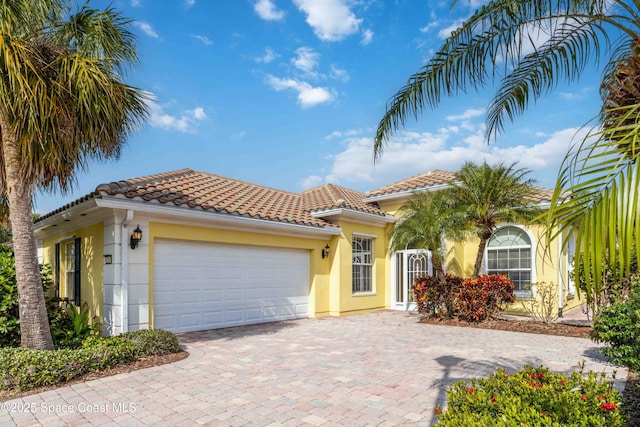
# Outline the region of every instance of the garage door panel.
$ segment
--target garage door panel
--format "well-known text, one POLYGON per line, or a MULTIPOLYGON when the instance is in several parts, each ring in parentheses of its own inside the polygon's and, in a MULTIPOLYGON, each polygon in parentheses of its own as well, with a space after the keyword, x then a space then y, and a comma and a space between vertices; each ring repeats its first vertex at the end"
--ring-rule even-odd
POLYGON ((309 251, 183 241, 155 240, 154 252, 154 327, 183 332, 303 317, 307 316, 309 284, 309 251))

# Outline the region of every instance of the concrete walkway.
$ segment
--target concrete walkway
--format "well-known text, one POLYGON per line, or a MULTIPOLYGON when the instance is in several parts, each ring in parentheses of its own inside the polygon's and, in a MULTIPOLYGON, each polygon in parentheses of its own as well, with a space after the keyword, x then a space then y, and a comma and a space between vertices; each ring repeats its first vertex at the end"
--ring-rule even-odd
MULTIPOLYGON (((354 426, 431 425, 433 410, 437 404, 445 404, 446 388, 455 381, 488 374, 501 366, 513 371, 527 364, 544 365, 554 370, 564 372, 578 369, 578 363, 584 359, 587 369, 610 373, 615 369, 606 363, 593 342, 583 339, 422 324, 417 323, 417 315, 405 312, 383 311, 337 318, 309 319, 203 332, 183 334, 179 337, 191 356, 180 362, 73 385, 3 403, 0 415, 0 425, 98 425, 103 426, 166 425, 265 426, 269 425, 354 426)), ((627 371, 617 368, 617 387, 622 387, 627 371)))

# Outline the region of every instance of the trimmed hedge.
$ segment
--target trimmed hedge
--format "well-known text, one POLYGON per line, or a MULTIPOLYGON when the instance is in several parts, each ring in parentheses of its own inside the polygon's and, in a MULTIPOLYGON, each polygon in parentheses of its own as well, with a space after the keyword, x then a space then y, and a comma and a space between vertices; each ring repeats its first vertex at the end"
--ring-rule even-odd
POLYGON ((470 383, 460 381, 453 384, 447 392, 447 410, 437 407, 434 412, 438 418, 437 426, 578 426, 596 426, 619 427, 624 426, 624 418, 620 410, 621 396, 604 375, 589 371, 585 377, 582 372, 574 372, 568 376, 553 372, 543 367, 535 368, 528 366, 510 375, 502 368, 485 378, 471 379, 470 383))
POLYGON ((76 349, 62 349, 50 351, 15 348, 0 348, 0 389, 24 391, 39 387, 62 383, 89 372, 97 372, 144 357, 179 352, 180 348, 176 336, 168 331, 158 330, 142 330, 117 336, 105 338, 94 336, 87 338, 83 343, 83 347, 76 349))

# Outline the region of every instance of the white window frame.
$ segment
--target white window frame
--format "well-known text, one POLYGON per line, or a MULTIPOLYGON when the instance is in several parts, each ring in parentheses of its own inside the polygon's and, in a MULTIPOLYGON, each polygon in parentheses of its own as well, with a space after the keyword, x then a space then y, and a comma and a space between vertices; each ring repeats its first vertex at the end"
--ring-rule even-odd
MULTIPOLYGON (((351 273, 352 281, 352 295, 369 294, 373 294, 375 291, 374 274, 374 239, 372 235, 367 235, 354 233, 352 236, 352 275, 351 273), (354 278, 357 266, 358 267, 368 271, 368 283, 364 283, 366 289, 368 284, 368 289, 362 290, 362 283, 358 283, 357 287, 354 278), (356 239, 369 242, 369 246, 368 250, 362 250, 356 253, 356 239), (357 254, 363 254, 363 258, 368 252, 369 256, 369 262, 362 262, 356 263, 354 260, 357 254)), ((366 274, 360 275, 359 281, 366 281, 366 274)))
POLYGON ((75 282, 74 280, 77 267, 75 264, 76 255, 75 257, 75 241, 76 240, 72 239, 61 242, 64 246, 64 263, 65 285, 65 296, 69 301, 72 305, 75 298, 75 282), (71 248, 71 255, 69 252, 69 248, 71 248))
MULTIPOLYGON (((531 258, 530 263, 530 283, 533 284, 537 282, 536 254, 537 242, 530 230, 522 224, 512 223, 507 223, 499 225, 492 234, 492 237, 501 230, 507 228, 516 228, 521 230, 528 236, 530 243, 530 254, 531 258)), ((491 239, 490 237, 484 250, 483 261, 483 274, 489 274, 488 262, 489 243, 491 239)), ((524 298, 534 298, 535 296, 533 290, 519 290, 515 289, 514 293, 517 297, 524 298)))

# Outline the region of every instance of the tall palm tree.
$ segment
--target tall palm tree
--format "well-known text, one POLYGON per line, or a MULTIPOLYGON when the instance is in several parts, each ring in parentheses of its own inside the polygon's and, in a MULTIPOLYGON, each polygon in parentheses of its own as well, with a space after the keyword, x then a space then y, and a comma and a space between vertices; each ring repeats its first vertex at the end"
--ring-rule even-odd
POLYGON ((410 77, 407 83, 389 101, 386 112, 378 125, 374 143, 374 155, 379 158, 388 139, 410 117, 437 106, 442 98, 498 82, 498 89, 487 110, 487 140, 495 137, 502 129, 506 120, 513 120, 525 111, 529 103, 550 92, 561 81, 576 81, 590 62, 594 64, 604 63, 601 93, 603 105, 598 118, 597 129, 567 154, 559 173, 550 210, 546 213, 548 242, 562 233, 576 233, 585 268, 592 275, 597 292, 601 276, 602 257, 619 259, 621 270, 630 271, 629 249, 640 237, 640 166, 636 160, 640 125, 640 2, 624 0, 493 0, 479 9, 448 37, 426 66, 410 77), (541 40, 536 46, 530 42, 536 39, 541 40))
POLYGON ((468 161, 454 174, 455 178, 451 183, 451 187, 448 191, 458 209, 463 210, 465 219, 474 230, 479 242, 473 273, 474 278, 479 275, 486 246, 489 239, 500 223, 507 222, 527 223, 541 213, 536 205, 530 197, 537 192, 533 185, 535 181, 526 177, 531 172, 525 169, 516 169, 515 165, 507 166, 501 163, 492 166, 485 163, 479 166, 468 161))
POLYGON ((444 268, 443 238, 454 240, 463 240, 467 234, 467 226, 461 211, 456 210, 448 194, 442 191, 432 193, 417 193, 399 209, 400 219, 390 231, 391 245, 393 250, 401 250, 411 247, 429 250, 432 255, 432 264, 437 276, 444 279, 445 275, 444 268))
POLYGON ((88 3, 71 14, 72 0, 1 0, 0 5, 0 112, 0 193, 6 195, 10 212, 14 246, 19 298, 22 347, 53 349, 42 290, 32 218, 32 198, 36 188, 68 190, 73 183, 74 172, 87 166, 88 159, 104 159, 117 157, 127 136, 146 115, 145 94, 122 81, 126 68, 137 61, 134 35, 126 29, 129 22, 113 9, 98 10, 90 8, 88 3))

